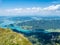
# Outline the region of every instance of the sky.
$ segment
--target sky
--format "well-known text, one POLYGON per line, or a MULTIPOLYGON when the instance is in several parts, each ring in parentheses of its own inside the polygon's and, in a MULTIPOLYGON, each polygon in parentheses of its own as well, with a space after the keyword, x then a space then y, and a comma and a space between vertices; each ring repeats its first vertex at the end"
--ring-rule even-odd
POLYGON ((37 15, 38 16, 60 16, 60 0, 0 0, 0 16, 27 16, 25 15, 29 16, 32 15, 30 16, 34 15, 33 16, 37 15))

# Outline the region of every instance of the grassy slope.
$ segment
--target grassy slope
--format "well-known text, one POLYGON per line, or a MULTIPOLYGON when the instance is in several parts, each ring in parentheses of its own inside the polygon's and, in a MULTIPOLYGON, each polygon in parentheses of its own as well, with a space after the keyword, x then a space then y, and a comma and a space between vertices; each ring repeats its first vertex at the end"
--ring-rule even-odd
POLYGON ((31 42, 29 42, 27 38, 25 38, 22 34, 18 34, 18 33, 11 31, 13 30, 7 29, 0 28, 0 45, 32 45, 31 42))

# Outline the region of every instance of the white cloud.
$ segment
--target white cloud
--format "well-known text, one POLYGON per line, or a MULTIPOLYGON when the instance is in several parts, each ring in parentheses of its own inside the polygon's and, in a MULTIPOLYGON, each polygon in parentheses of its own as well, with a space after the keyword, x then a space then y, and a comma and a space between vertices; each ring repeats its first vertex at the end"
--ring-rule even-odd
POLYGON ((8 9, 4 9, 2 10, 1 8, 0 13, 0 15, 60 15, 60 9, 59 11, 60 7, 60 4, 56 5, 53 5, 46 7, 43 8, 39 7, 25 8, 18 8, 8 9))
POLYGON ((53 11, 58 9, 59 7, 60 9, 60 5, 54 5, 44 8, 46 10, 50 10, 48 11, 52 10, 53 11))

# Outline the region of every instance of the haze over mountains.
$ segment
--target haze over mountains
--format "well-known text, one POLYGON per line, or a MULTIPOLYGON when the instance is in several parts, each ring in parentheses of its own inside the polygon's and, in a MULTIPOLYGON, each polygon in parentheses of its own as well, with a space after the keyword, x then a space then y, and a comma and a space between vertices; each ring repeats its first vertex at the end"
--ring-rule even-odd
POLYGON ((29 41, 31 41, 33 45, 47 45, 49 43, 50 45, 54 45, 57 44, 55 43, 60 44, 60 37, 59 39, 60 33, 60 17, 57 16, 55 17, 56 16, 48 17, 34 16, 0 16, 0 28, 10 28, 12 31, 23 34, 23 35, 29 39, 29 41))
POLYGON ((9 16, 11 17, 5 16, 0 16, 0 21, 1 25, 0 23, 1 27, 2 25, 6 26, 4 25, 14 24, 18 26, 32 26, 33 28, 37 28, 37 27, 41 29, 52 29, 52 28, 56 29, 60 29, 60 25, 59 27, 60 23, 60 17, 56 16, 58 17, 53 16, 55 17, 45 17, 33 16, 11 16, 13 17, 9 16))

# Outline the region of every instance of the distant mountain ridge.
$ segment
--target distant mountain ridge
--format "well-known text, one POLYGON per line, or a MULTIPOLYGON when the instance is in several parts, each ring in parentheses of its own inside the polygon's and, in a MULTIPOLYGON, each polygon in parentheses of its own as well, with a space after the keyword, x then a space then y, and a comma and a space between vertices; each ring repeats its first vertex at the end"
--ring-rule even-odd
POLYGON ((6 16, 2 16, 0 19, 0 24, 1 22, 0 27, 3 26, 7 26, 11 24, 16 25, 20 27, 25 26, 32 26, 32 30, 39 29, 60 29, 60 17, 57 16, 47 17, 34 16, 24 16, 26 17, 22 16, 14 16, 10 17, 6 16))

